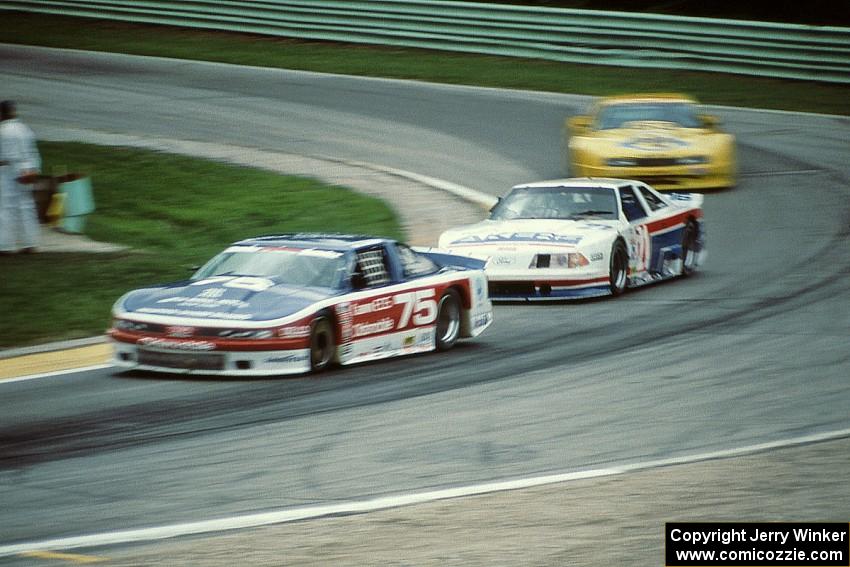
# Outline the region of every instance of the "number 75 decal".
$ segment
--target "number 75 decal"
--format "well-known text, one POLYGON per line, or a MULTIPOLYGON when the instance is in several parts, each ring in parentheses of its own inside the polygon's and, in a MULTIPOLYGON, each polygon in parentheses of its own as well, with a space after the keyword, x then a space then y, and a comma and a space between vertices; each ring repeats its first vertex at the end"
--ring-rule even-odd
POLYGON ((411 292, 396 294, 393 298, 395 304, 403 305, 403 310, 397 326, 398 329, 402 329, 408 326, 412 316, 413 324, 417 326, 423 325, 427 325, 434 322, 437 316, 437 303, 433 298, 435 294, 435 289, 423 289, 411 292))

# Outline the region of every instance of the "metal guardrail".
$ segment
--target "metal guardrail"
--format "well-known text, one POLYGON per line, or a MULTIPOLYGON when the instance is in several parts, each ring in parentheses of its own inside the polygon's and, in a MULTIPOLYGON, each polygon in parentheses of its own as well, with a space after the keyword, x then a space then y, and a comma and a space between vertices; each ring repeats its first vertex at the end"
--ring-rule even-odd
POLYGON ((411 47, 600 65, 709 71, 850 84, 850 28, 757 22, 630 13, 429 0, 347 1, 295 0, 179 0, 173 1, 65 0, 2 1, 0 10, 13 10, 250 33, 292 38, 411 47))

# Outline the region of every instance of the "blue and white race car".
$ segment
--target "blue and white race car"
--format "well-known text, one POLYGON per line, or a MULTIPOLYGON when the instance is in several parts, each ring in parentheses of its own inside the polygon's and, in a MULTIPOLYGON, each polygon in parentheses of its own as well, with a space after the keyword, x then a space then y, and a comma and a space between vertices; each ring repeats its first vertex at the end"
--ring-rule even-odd
POLYGON ((434 350, 449 350, 459 338, 479 336, 492 322, 493 313, 481 260, 422 252, 388 239, 341 235, 292 234, 255 238, 237 242, 218 254, 186 281, 132 291, 120 298, 113 308, 114 321, 109 333, 114 349, 114 364, 122 368, 178 373, 260 376, 321 371, 333 363, 346 364, 434 350))
POLYGON ((485 260, 491 300, 549 300, 621 294, 625 289, 677 276, 691 274, 703 261, 705 254, 705 234, 702 208, 703 196, 699 194, 661 194, 641 181, 597 178, 571 178, 518 185, 494 206, 488 219, 476 224, 446 231, 439 239, 439 250, 485 260))

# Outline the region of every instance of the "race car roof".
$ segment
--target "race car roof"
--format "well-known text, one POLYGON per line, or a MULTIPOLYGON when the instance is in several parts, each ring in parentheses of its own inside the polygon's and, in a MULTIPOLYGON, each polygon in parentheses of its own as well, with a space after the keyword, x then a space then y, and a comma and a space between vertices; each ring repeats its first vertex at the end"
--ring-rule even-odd
POLYGON ((269 235, 251 238, 234 243, 234 245, 257 246, 279 246, 283 245, 296 247, 313 248, 341 251, 389 242, 389 239, 362 235, 323 233, 284 233, 286 234, 269 235))
POLYGON ((635 94, 628 94, 603 97, 599 100, 601 105, 626 103, 633 102, 678 102, 697 103, 695 99, 687 95, 678 93, 639 93, 635 94))
POLYGON ((527 183, 514 186, 513 188, 541 188, 564 187, 586 187, 590 186, 614 189, 634 182, 624 179, 588 177, 581 178, 569 178, 527 183))

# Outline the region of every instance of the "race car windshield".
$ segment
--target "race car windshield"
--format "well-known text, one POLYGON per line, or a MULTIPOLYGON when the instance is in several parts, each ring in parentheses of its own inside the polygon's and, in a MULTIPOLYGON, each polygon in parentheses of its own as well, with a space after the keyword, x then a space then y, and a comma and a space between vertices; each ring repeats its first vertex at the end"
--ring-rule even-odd
POLYGON ((576 220, 614 220, 618 219, 616 199, 613 189, 597 187, 538 187, 534 188, 520 188, 512 191, 492 209, 490 220, 537 219, 576 220))
POLYGON ((339 289, 346 273, 346 262, 343 254, 338 252, 314 249, 298 249, 262 247, 234 246, 217 255, 193 275, 192 279, 202 279, 216 276, 261 277, 270 279, 278 283, 302 287, 318 287, 339 289))
POLYGON ((626 127, 629 122, 664 122, 673 123, 686 128, 698 128, 703 125, 696 113, 693 105, 686 103, 635 103, 633 104, 614 104, 603 107, 599 112, 596 122, 596 127, 601 130, 621 128, 626 127))

